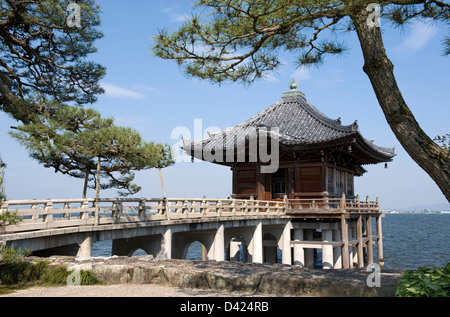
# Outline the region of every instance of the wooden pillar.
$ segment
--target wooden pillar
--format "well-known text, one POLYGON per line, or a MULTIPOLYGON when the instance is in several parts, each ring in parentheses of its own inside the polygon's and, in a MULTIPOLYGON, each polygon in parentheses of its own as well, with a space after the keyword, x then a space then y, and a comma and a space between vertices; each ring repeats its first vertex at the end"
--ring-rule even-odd
POLYGON ((368 240, 367 245, 367 259, 368 265, 371 264, 373 264, 373 247, 372 228, 372 217, 369 215, 367 218, 366 224, 366 228, 368 240))
POLYGON ((362 217, 363 216, 359 215, 357 221, 357 226, 356 230, 357 236, 357 251, 358 267, 360 268, 364 267, 363 247, 363 234, 362 221, 362 217))
POLYGON ((349 253, 348 232, 348 226, 347 221, 344 214, 341 217, 341 230, 342 254, 342 265, 344 269, 350 268, 349 263, 349 253))
POLYGON ((378 254, 378 263, 380 267, 383 267, 384 265, 383 244, 382 231, 382 219, 381 221, 382 215, 379 215, 376 219, 377 230, 378 240, 377 246, 378 254))

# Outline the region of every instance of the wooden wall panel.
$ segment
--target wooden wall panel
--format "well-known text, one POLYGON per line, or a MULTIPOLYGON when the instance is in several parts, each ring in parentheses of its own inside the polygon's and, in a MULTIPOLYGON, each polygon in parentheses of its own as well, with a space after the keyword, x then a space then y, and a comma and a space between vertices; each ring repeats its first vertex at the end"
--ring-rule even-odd
POLYGON ((301 167, 297 168, 298 176, 296 180, 296 190, 299 192, 322 192, 324 187, 323 185, 322 168, 321 166, 312 166, 308 167, 301 167))
POLYGON ((258 193, 257 188, 257 177, 255 168, 249 168, 247 169, 234 169, 233 172, 234 173, 233 178, 233 195, 237 198, 249 198, 253 195, 256 200, 256 198, 258 193))

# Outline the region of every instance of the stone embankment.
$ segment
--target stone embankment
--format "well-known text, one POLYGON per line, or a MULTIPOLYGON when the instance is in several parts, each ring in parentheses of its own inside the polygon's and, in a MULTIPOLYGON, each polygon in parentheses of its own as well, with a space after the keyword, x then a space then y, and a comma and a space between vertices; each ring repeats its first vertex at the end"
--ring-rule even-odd
POLYGON ((355 297, 388 297, 394 295, 395 287, 402 272, 398 270, 382 270, 379 276, 375 277, 376 272, 368 271, 364 269, 330 270, 308 269, 277 264, 273 265, 233 262, 170 260, 155 260, 150 256, 140 256, 136 257, 118 257, 77 259, 69 257, 50 258, 51 265, 66 265, 69 269, 82 270, 90 270, 101 280, 107 284, 150 284, 188 289, 221 290, 235 292, 248 292, 261 295, 319 297, 323 296, 334 297, 338 296, 355 297), (367 281, 374 278, 380 278, 380 287, 369 287, 367 281))

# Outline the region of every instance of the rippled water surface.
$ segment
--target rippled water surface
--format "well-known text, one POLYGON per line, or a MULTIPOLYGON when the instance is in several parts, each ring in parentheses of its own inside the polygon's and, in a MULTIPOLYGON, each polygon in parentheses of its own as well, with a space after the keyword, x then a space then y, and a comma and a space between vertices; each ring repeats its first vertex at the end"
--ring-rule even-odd
POLYGON ((444 267, 450 260, 450 214, 387 214, 383 219, 384 253, 386 267, 391 268, 412 269, 416 269, 421 266, 435 266, 444 267))

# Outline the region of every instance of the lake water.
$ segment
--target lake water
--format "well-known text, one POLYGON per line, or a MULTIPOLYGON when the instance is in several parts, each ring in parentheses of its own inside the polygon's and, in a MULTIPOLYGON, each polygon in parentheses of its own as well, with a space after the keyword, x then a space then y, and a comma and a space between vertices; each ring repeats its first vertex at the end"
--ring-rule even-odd
MULTIPOLYGON (((434 266, 443 267, 450 262, 450 214, 388 214, 382 219, 383 225, 383 240, 385 267, 393 269, 409 269, 414 270, 421 266, 434 266)), ((94 244, 92 252, 93 256, 111 256, 111 241, 102 241, 94 244)), ((201 245, 195 242, 190 248, 186 259, 197 260, 201 259, 201 245)), ((146 254, 141 250, 137 250, 135 255, 146 254)), ((378 254, 375 248, 374 255, 378 254)))
POLYGON ((443 267, 450 262, 450 214, 387 214, 383 219, 383 239, 385 264, 387 268, 416 269, 421 266, 434 266, 443 267))

